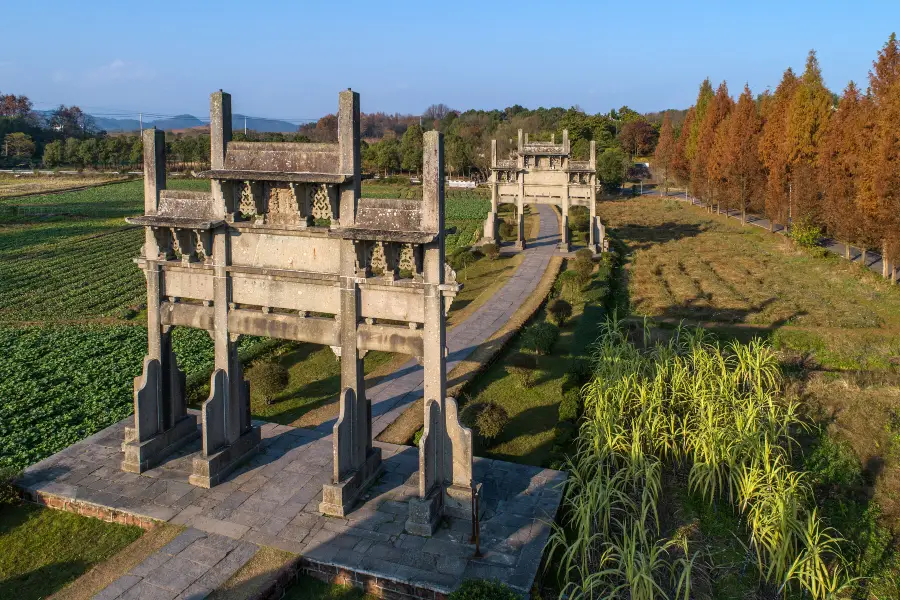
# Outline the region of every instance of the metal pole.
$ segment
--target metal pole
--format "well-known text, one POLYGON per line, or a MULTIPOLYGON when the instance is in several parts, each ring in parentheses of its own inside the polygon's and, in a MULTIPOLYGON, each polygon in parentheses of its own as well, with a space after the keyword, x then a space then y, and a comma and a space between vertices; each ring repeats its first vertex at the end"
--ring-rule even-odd
POLYGON ((142 113, 139 113, 139 126, 141 135, 141 137, 143 132, 142 117, 142 113))
POLYGON ((245 115, 244 133, 245 137, 247 134, 247 118, 245 115))

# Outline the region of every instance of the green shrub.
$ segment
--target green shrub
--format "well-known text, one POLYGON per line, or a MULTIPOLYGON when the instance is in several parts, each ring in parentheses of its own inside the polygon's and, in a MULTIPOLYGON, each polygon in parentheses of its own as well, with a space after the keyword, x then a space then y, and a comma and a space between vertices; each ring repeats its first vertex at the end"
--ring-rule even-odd
POLYGON ((413 279, 414 277, 414 273, 409 269, 399 269, 398 275, 400 279, 413 279))
POLYGON ((576 421, 580 415, 581 409, 581 396, 579 388, 574 387, 567 390, 563 391, 561 400, 559 406, 559 421, 576 421))
POLYGON ((517 226, 514 224, 504 220, 499 225, 499 234, 502 239, 508 240, 512 240, 517 239, 518 232, 517 231, 517 226))
POLYGON ((272 404, 275 397, 284 389, 288 382, 289 378, 288 371, 276 360, 268 360, 253 366, 250 371, 250 376, 253 386, 264 398, 267 404, 272 404))
POLYGON ((506 585, 496 581, 477 579, 468 579, 461 584, 455 591, 448 596, 448 600, 522 600, 519 595, 506 585))
POLYGON ((589 230, 590 217, 588 209, 584 207, 579 206, 570 208, 570 225, 573 230, 585 232, 589 230))
POLYGON ((811 249, 818 248, 822 237, 822 231, 820 227, 807 218, 803 218, 794 223, 790 230, 790 237, 800 248, 811 249))
POLYGON ((534 354, 518 353, 510 359, 510 365, 507 369, 510 374, 514 376, 525 389, 533 388, 537 367, 537 358, 534 354))
POLYGON ((572 316, 572 306, 569 302, 562 298, 556 298, 548 305, 548 311, 551 321, 560 327, 564 325, 567 320, 572 316))
POLYGON ((587 261, 593 263, 593 252, 589 249, 583 248, 578 250, 575 254, 576 257, 576 261, 587 261))
POLYGON ((498 437, 510 419, 507 412, 502 406, 493 402, 487 402, 478 413, 475 421, 478 432, 481 437, 490 440, 498 437))
POLYGON ((590 260, 584 260, 578 257, 574 262, 573 269, 576 275, 577 280, 581 286, 585 285, 590 279, 594 269, 594 263, 590 260))
POLYGON ((14 486, 13 481, 18 474, 17 470, 11 467, 0 468, 0 506, 9 505, 14 505, 20 503, 20 494, 18 489, 14 486))
POLYGON ((491 260, 495 260, 499 255, 499 246, 494 243, 487 243, 482 246, 481 250, 485 256, 491 260))
POLYGON ((559 329, 551 323, 547 322, 539 322, 528 326, 524 331, 522 335, 522 346, 527 349, 541 355, 546 355, 550 353, 559 335, 559 329))
POLYGON ((413 445, 417 447, 420 445, 421 439, 424 433, 424 426, 423 428, 419 428, 415 433, 413 437, 413 445))
POLYGON ((467 248, 459 248, 451 255, 448 261, 451 267, 457 272, 462 271, 472 264, 477 261, 477 256, 467 248))
POLYGON ((583 301, 583 295, 582 290, 583 286, 578 277, 577 273, 571 270, 567 270, 560 274, 554 285, 553 295, 564 299, 572 304, 583 301))

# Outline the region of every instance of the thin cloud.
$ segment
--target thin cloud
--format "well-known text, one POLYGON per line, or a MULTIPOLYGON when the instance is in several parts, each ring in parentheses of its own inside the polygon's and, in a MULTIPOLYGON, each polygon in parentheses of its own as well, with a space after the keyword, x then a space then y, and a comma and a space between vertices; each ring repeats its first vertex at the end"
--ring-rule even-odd
POLYGON ((125 81, 150 80, 155 77, 155 73, 151 70, 141 65, 127 62, 121 59, 116 59, 107 64, 96 68, 89 71, 87 75, 88 79, 95 82, 125 81))

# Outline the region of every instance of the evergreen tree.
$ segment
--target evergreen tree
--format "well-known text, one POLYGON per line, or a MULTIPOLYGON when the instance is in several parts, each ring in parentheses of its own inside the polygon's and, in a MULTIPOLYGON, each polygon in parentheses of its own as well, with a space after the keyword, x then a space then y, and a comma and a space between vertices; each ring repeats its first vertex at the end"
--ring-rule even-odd
POLYGON ((708 77, 702 83, 699 91, 697 100, 694 106, 695 114, 689 128, 685 122, 685 127, 689 134, 686 139, 685 156, 688 160, 688 162, 692 161, 697 151, 701 126, 706 115, 707 108, 714 98, 714 92, 708 77))
POLYGON ((655 156, 655 167, 659 175, 663 176, 664 186, 664 194, 668 195, 670 172, 672 168, 675 156, 676 147, 676 142, 670 116, 667 111, 664 116, 656 149, 655 156))
POLYGON ((417 124, 413 124, 408 127, 401 140, 401 168, 411 171, 420 171, 422 167, 423 153, 423 132, 421 127, 417 124))

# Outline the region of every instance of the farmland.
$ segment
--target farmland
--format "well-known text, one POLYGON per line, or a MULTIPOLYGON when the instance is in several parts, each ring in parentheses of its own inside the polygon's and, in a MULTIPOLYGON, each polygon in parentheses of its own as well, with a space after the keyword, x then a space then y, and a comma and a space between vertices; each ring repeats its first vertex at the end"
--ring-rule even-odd
MULTIPOLYGON (((792 450, 782 461, 803 474, 793 486, 799 514, 815 506, 822 525, 814 527, 822 560, 835 560, 826 572, 844 569, 847 577, 856 577, 853 597, 896 598, 900 565, 893 537, 900 529, 900 469, 897 415, 900 410, 900 291, 866 270, 835 257, 817 257, 796 248, 784 238, 670 200, 645 198, 599 204, 598 211, 624 260, 623 282, 616 301, 630 316, 631 334, 603 349, 604 370, 625 364, 624 355, 641 356, 638 362, 666 355, 672 360, 658 367, 606 374, 610 383, 620 376, 643 378, 677 360, 678 350, 658 349, 655 343, 666 345, 681 324, 698 325, 724 342, 759 338, 778 360, 779 385, 769 390, 795 405, 797 423, 779 444, 792 450), (842 554, 848 561, 838 568, 842 554), (645 328, 642 317, 651 317, 645 328)), ((742 503, 742 508, 723 514, 721 504, 730 501, 727 495, 709 506, 716 493, 696 494, 713 480, 699 480, 704 470, 695 465, 689 469, 663 467, 663 488, 670 493, 660 497, 660 532, 687 531, 687 542, 732 565, 747 564, 748 551, 733 540, 753 532, 752 500, 742 503)), ((644 404, 659 390, 652 388, 637 413, 621 403, 608 441, 632 439, 663 440, 640 415, 667 414, 673 407, 647 412, 644 404)), ((742 597, 767 588, 734 567, 718 567, 702 576, 703 586, 725 597, 742 597)), ((601 432, 612 395, 596 387, 585 398, 596 426, 582 443, 603 443, 601 432)), ((593 465, 579 464, 577 468, 595 469, 615 458, 616 449, 593 465)), ((663 459, 688 447, 651 450, 663 459)), ((709 346, 713 356, 739 351, 709 346)), ((574 513, 584 509, 582 502, 572 495, 574 513)), ((806 583, 794 582, 797 593, 806 583)))

